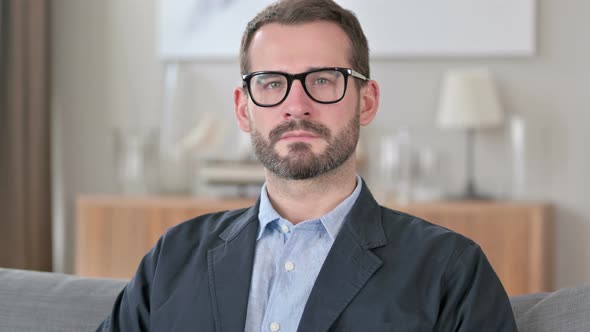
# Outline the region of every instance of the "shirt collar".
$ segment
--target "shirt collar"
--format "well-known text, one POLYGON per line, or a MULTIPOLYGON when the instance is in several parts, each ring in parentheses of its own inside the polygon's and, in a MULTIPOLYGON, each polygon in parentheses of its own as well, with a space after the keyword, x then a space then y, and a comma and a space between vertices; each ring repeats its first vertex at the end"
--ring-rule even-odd
MULTIPOLYGON (((353 192, 334 209, 319 219, 328 233, 333 240, 335 239, 344 221, 344 219, 354 204, 360 194, 362 187, 362 180, 360 176, 356 174, 356 186, 353 192)), ((257 241, 261 238, 267 226, 271 223, 281 218, 282 218, 273 207, 269 199, 265 183, 262 187, 261 192, 258 218, 259 220, 259 229, 257 237, 257 241)))
POLYGON ((257 238, 258 241, 261 237, 268 224, 272 222, 281 218, 281 217, 272 206, 269 199, 266 188, 266 183, 263 184, 261 191, 259 209, 258 217, 259 221, 259 228, 257 238))

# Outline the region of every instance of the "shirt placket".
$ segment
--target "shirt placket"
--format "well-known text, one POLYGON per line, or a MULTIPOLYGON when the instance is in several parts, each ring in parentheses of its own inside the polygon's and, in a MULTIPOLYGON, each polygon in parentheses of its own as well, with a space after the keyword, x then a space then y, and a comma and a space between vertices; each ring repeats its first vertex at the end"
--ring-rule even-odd
POLYGON ((291 293, 289 289, 293 283, 291 272, 294 268, 294 262, 289 258, 292 256, 294 245, 296 242, 296 235, 293 231, 293 226, 285 222, 278 222, 275 235, 283 244, 280 251, 275 257, 275 277, 272 283, 262 325, 262 331, 269 331, 274 332, 291 330, 286 325, 289 312, 289 299, 284 297, 291 293))

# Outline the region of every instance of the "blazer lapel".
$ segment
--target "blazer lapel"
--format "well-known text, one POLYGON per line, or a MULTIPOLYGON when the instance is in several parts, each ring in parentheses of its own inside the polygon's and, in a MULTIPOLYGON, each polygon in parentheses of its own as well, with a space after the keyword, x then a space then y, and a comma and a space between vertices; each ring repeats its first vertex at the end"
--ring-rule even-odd
POLYGON ((317 278, 305 307, 299 326, 297 331, 327 331, 350 302, 382 264, 382 260, 369 250, 386 244, 386 239, 381 223, 381 214, 379 206, 364 184, 360 195, 347 217, 327 257, 317 278))
POLYGON ((244 331, 250 285, 258 226, 258 202, 236 220, 229 228, 220 235, 224 243, 217 247, 208 251, 208 271, 210 290, 216 327, 217 331, 244 331))

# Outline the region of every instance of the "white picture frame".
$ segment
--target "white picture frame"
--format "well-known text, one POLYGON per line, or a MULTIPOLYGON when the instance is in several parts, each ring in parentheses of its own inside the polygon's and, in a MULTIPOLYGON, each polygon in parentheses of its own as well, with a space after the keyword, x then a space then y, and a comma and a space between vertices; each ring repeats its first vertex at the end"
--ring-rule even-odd
MULTIPOLYGON (((369 41, 372 58, 455 56, 477 57, 500 56, 533 56, 536 50, 536 0, 337 0, 341 5, 354 11, 360 20, 369 41)), ((237 59, 241 37, 248 21, 273 0, 159 0, 159 54, 163 60, 237 59)))

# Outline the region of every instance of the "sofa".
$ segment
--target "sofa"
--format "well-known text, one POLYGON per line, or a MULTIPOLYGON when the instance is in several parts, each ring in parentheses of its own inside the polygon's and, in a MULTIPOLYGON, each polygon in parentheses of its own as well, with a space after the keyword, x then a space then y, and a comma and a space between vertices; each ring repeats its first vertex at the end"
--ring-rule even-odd
MULTIPOLYGON (((7 269, 0 268, 0 332, 21 331, 93 331, 109 312, 117 295, 127 282, 119 279, 87 278, 55 273, 7 269)), ((564 288, 551 293, 541 293, 512 297, 511 300, 519 331, 552 332, 590 331, 590 284, 571 288, 564 288)))
POLYGON ((127 280, 96 278, 86 278, 64 274, 0 268, 0 332, 23 331, 27 332, 48 331, 95 331, 97 327, 110 311, 116 297, 125 285, 127 280))

